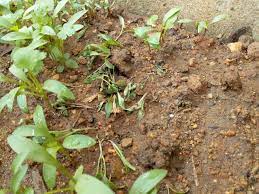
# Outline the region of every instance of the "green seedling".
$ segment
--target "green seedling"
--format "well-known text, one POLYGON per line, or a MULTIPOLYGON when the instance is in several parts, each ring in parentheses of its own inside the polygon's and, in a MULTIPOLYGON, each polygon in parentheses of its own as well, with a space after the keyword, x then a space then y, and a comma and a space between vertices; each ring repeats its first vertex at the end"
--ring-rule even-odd
POLYGON ((157 25, 157 22, 159 18, 157 15, 154 15, 150 16, 146 22, 146 25, 142 27, 138 27, 134 29, 134 35, 139 38, 144 40, 145 43, 149 44, 150 47, 157 49, 159 49, 165 38, 167 31, 173 28, 178 19, 181 9, 182 8, 178 7, 170 10, 166 13, 164 17, 161 25, 157 25))
POLYGON ((205 34, 210 26, 221 21, 226 19, 228 16, 226 14, 223 14, 216 16, 210 21, 197 21, 196 24, 196 28, 198 33, 203 33, 205 34))
POLYGON ((96 144, 96 141, 90 137, 85 135, 74 134, 85 129, 76 129, 60 131, 50 131, 48 128, 42 107, 41 106, 37 106, 33 115, 34 125, 27 125, 18 127, 8 138, 8 143, 13 150, 17 153, 17 155, 12 164, 12 171, 13 175, 11 183, 11 189, 12 193, 22 193, 22 188, 20 187, 22 180, 26 173, 29 165, 23 164, 26 160, 31 160, 43 164, 42 168, 43 176, 45 182, 49 189, 53 189, 56 184, 56 171, 59 170, 73 182, 75 181, 68 170, 63 167, 61 163, 57 159, 57 155, 59 152, 65 155, 69 155, 66 150, 77 150, 90 147, 96 144))
POLYGON ((111 11, 111 9, 115 2, 111 2, 108 0, 71 0, 71 6, 74 11, 83 10, 87 10, 87 16, 90 18, 94 18, 96 15, 98 10, 105 10, 105 11, 108 15, 111 11))
POLYGON ((37 40, 37 47, 34 43, 35 48, 40 48, 47 51, 47 52, 52 59, 56 61, 60 64, 59 70, 62 70, 62 67, 75 68, 79 67, 75 60, 71 59, 69 54, 64 52, 64 40, 73 35, 77 32, 83 28, 83 25, 75 23, 87 12, 84 10, 80 11, 71 16, 67 21, 62 18, 65 7, 69 0, 65 0, 57 1, 57 3, 52 0, 37 0, 34 4, 25 10, 21 9, 19 14, 16 19, 20 21, 15 21, 11 28, 7 26, 1 26, 6 29, 13 32, 10 32, 1 37, 1 40, 9 43, 14 44, 19 47, 28 46, 37 40))
POLYGON ((49 105, 50 103, 47 93, 50 92, 56 94, 58 100, 63 102, 69 100, 73 100, 76 98, 71 91, 64 85, 60 82, 55 80, 47 80, 42 84, 37 78, 38 74, 42 71, 43 66, 43 62, 42 60, 46 57, 46 53, 36 50, 30 47, 16 48, 11 55, 13 63, 9 69, 10 72, 15 78, 10 77, 0 73, 0 82, 10 83, 15 85, 16 87, 7 94, 0 99, 0 113, 6 105, 10 112, 11 111, 16 97, 18 105, 23 112, 28 113, 27 98, 28 95, 44 99, 49 105))
POLYGON ((90 60, 89 64, 87 65, 91 66, 94 61, 97 57, 99 57, 104 60, 103 61, 108 63, 108 59, 111 55, 111 47, 117 47, 122 45, 117 41, 110 36, 106 34, 100 34, 99 37, 101 38, 102 42, 101 44, 90 44, 85 47, 83 54, 83 56, 88 57, 90 60))
MULTIPOLYGON (((3 193, 13 193, 15 194, 34 193, 33 188, 26 188, 22 186, 22 181, 27 172, 29 167, 26 163, 26 160, 28 160, 42 164, 42 170, 43 178, 47 186, 50 191, 45 194, 67 192, 65 191, 75 192, 81 194, 91 194, 95 193, 110 194, 114 194, 114 193, 107 184, 107 180, 111 183, 107 177, 106 176, 106 170, 105 161, 102 150, 101 142, 99 142, 100 150, 100 156, 98 163, 97 177, 101 177, 104 182, 103 182, 92 176, 83 173, 83 167, 81 166, 77 169, 74 175, 70 174, 69 170, 64 167, 57 159, 57 155, 60 153, 68 156, 67 150, 82 149, 91 147, 97 143, 90 136, 75 134, 85 129, 76 129, 60 131, 50 131, 47 125, 43 110, 41 106, 37 106, 33 115, 34 124, 21 126, 15 129, 15 131, 8 138, 8 144, 17 154, 12 163, 12 177, 10 189, 4 190, 0 190, 3 193), (57 176, 57 171, 60 171, 69 181, 68 187, 60 189, 54 190, 56 183, 57 176), (105 181, 103 178, 106 177, 105 181)), ((156 187, 166 175, 168 171, 156 169, 148 172, 142 175, 138 178, 130 189, 129 194, 142 193, 149 194, 157 190, 156 187)), ((134 169, 134 167, 130 166, 123 155, 121 150, 113 143, 117 152, 124 163, 126 165, 130 168, 134 169)))

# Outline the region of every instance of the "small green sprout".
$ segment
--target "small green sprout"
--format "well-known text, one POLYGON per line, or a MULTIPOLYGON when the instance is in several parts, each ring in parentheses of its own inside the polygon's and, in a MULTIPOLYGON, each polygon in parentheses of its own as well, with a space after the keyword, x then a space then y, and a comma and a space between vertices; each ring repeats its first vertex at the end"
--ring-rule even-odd
POLYGON ((211 20, 213 21, 208 22, 210 21, 197 21, 196 24, 196 28, 198 33, 206 33, 209 27, 210 26, 221 21, 226 19, 228 16, 226 14, 222 14, 217 16, 216 16, 211 20))
POLYGON ((177 7, 170 10, 166 13, 160 26, 157 26, 157 22, 159 18, 157 15, 154 15, 150 16, 146 22, 146 25, 142 27, 138 27, 134 29, 134 35, 139 38, 144 40, 144 42, 149 44, 150 47, 157 49, 159 49, 164 40, 167 31, 173 28, 178 19, 181 9, 180 7, 177 7))

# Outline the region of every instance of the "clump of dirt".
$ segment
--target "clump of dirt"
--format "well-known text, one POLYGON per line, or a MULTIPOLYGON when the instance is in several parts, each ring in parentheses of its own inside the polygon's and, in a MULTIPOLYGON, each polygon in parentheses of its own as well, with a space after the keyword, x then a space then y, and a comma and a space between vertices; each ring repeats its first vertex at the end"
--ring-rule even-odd
MULTIPOLYGON (((158 51, 152 50, 140 40, 134 38, 132 34, 126 32, 119 39, 124 48, 112 48, 111 62, 118 68, 118 75, 129 82, 134 82, 138 85, 136 101, 146 94, 145 105, 145 117, 141 120, 137 119, 136 113, 129 114, 124 112, 119 113, 106 120, 104 111, 97 112, 99 87, 98 83, 85 85, 83 81, 93 70, 86 66, 88 60, 78 55, 87 43, 99 43, 98 32, 107 33, 115 37, 121 29, 117 18, 101 18, 96 19, 86 32, 85 36, 78 40, 71 38, 66 44, 66 48, 81 61, 79 69, 69 70, 61 74, 56 73, 52 63, 46 61, 46 68, 42 76, 42 80, 51 77, 66 83, 71 87, 78 99, 73 103, 79 108, 72 108, 68 110, 69 116, 65 117, 61 114, 52 110, 45 109, 50 129, 60 130, 73 127, 80 128, 96 128, 83 132, 93 137, 97 136, 101 139, 111 140, 121 145, 128 160, 138 169, 127 174, 109 142, 105 141, 103 145, 109 173, 115 183, 120 186, 125 186, 125 189, 120 189, 117 193, 125 193, 139 174, 153 168, 164 168, 168 170, 168 175, 161 187, 160 193, 167 193, 168 184, 177 191, 187 191, 191 193, 253 193, 258 185, 258 164, 256 160, 256 132, 258 128, 259 106, 258 90, 259 86, 259 67, 258 58, 245 49, 233 56, 227 46, 214 39, 203 36, 191 34, 180 27, 169 32, 162 49, 158 51)), ((23 115, 16 111, 9 113, 5 111, 1 114, 0 157, 1 187, 7 187, 10 180, 10 165, 13 155, 6 142, 6 138, 20 122, 24 118, 31 122, 31 115, 23 115)), ((92 149, 70 152, 71 158, 59 157, 73 172, 81 163, 87 173, 95 174, 96 164, 99 154, 98 145, 92 149)), ((139 20, 125 17, 129 30, 138 25, 139 20)), ((96 60, 92 69, 96 69, 102 61, 96 60)), ((30 101, 31 109, 33 111, 36 101, 30 101)), ((59 187, 63 186, 64 179, 60 178, 59 187)), ((5 89, 1 87, 0 95, 5 89)))

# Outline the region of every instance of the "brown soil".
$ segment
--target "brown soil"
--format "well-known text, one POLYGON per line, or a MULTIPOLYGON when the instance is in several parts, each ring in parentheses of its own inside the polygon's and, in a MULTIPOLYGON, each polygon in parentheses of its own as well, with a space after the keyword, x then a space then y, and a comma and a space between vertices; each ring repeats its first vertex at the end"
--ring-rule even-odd
MULTIPOLYGON (((120 61, 123 66, 118 68, 118 74, 128 81, 132 81, 138 84, 136 101, 147 92, 145 103, 145 117, 139 121, 135 113, 131 114, 121 112, 106 120, 104 112, 97 112, 98 101, 96 97, 91 103, 87 101, 99 92, 99 86, 97 82, 87 86, 82 82, 90 72, 85 65, 80 65, 79 69, 57 74, 53 63, 46 61, 46 68, 42 76, 42 80, 52 77, 68 84, 77 96, 76 103, 83 104, 86 108, 70 109, 68 118, 53 110, 44 109, 50 129, 66 129, 71 127, 80 128, 95 127, 95 130, 84 131, 90 136, 113 141, 119 144, 126 138, 132 138, 132 144, 123 149, 126 157, 138 170, 127 173, 123 170, 123 166, 108 141, 103 143, 109 174, 114 182, 125 189, 118 189, 117 193, 121 194, 126 192, 138 175, 152 168, 165 168, 169 172, 167 177, 161 186, 160 193, 167 193, 166 184, 178 191, 188 191, 188 193, 213 193, 217 194, 228 193, 255 193, 259 186, 257 182, 258 176, 258 162, 256 162, 256 130, 258 133, 259 103, 259 64, 257 59, 248 57, 245 50, 239 53, 231 53, 226 45, 221 44, 216 40, 206 37, 191 34, 182 29, 170 31, 161 50, 157 51, 152 50, 140 40, 134 38, 131 33, 124 33, 119 40, 123 44, 123 49, 114 48, 112 62, 120 61), (162 67, 165 72, 159 75, 157 67, 162 67), (126 59, 127 63, 123 63, 126 59)), ((7 187, 10 180, 10 164, 14 155, 6 142, 7 136, 22 122, 31 123, 31 115, 23 115, 16 109, 11 114, 6 111, 0 114, 1 121, 0 142, 0 187, 7 187)), ((89 43, 98 42, 97 36, 101 31, 114 36, 120 31, 120 24, 116 18, 99 18, 91 25, 83 38, 78 42, 72 38, 67 43, 67 48, 76 56, 89 43)), ((74 171, 81 163, 84 167, 86 172, 91 174, 95 173, 99 153, 98 144, 89 150, 74 151, 70 153, 71 158, 61 158, 65 165, 74 171)), ((32 163, 28 178, 35 186, 35 179, 31 179, 31 174, 41 171, 40 165, 32 163)), ((8 56, 3 56, 0 71, 7 72, 8 66, 8 56)), ((140 20, 127 18, 127 24, 129 29, 137 25, 140 20)), ((4 94, 11 86, 1 85, 0 95, 4 94)), ((30 100, 30 110, 34 109, 36 102, 30 100)), ((64 180, 60 180, 59 184, 61 188, 64 180)), ((94 70, 101 64, 94 64, 94 70)), ((81 63, 85 63, 85 59, 80 58, 81 63)))

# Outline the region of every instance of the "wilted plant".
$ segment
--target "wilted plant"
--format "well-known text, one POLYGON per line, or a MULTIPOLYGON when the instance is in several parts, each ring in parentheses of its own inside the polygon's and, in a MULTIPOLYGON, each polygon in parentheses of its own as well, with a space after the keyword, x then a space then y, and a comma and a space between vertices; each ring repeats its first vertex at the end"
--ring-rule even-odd
POLYGON ((181 9, 182 8, 178 7, 170 10, 166 13, 164 17, 161 25, 157 26, 157 22, 159 17, 155 15, 150 16, 146 22, 146 25, 142 27, 138 27, 134 29, 134 35, 139 38, 143 39, 145 43, 148 43, 150 47, 157 49, 159 49, 164 40, 165 34, 166 36, 167 31, 174 27, 174 26, 178 19, 181 9))

